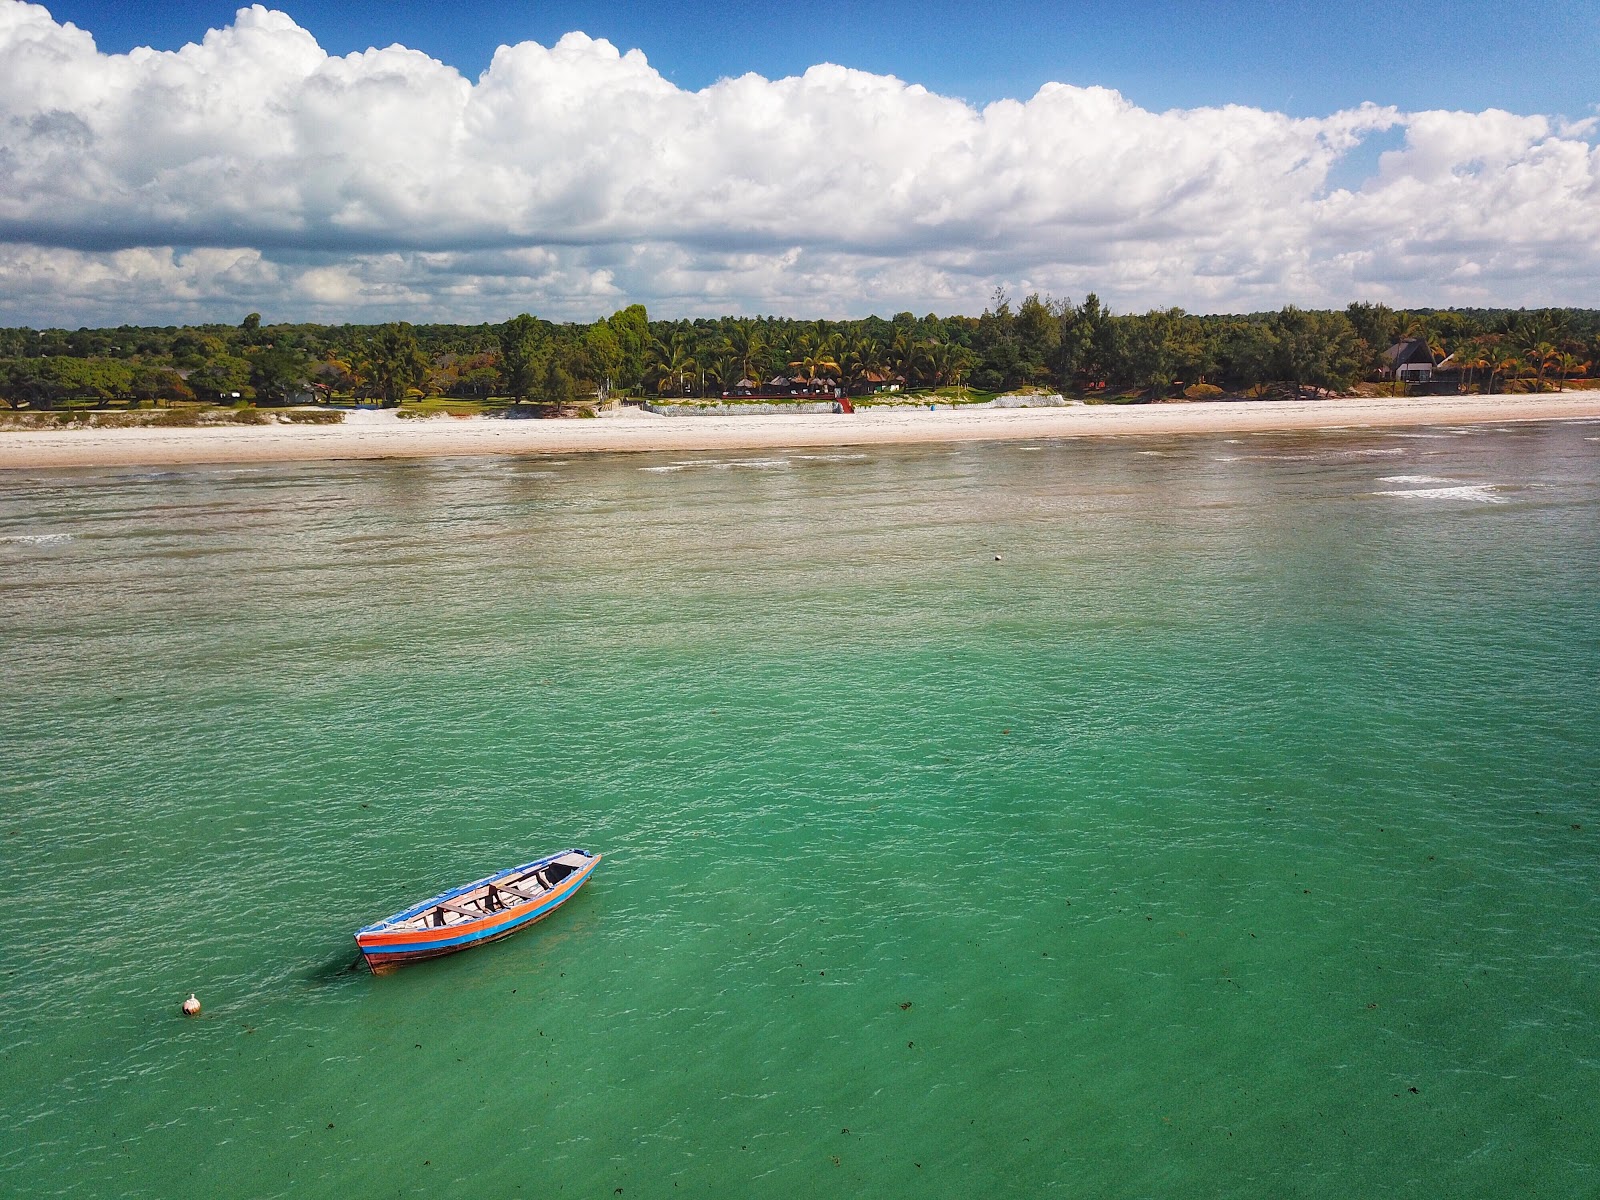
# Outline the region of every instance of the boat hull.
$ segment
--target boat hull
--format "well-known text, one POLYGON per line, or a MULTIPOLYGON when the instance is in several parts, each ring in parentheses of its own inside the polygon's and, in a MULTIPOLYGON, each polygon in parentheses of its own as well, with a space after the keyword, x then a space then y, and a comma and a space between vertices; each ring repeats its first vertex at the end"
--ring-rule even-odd
POLYGON ((587 856, 587 861, 548 892, 523 905, 478 920, 451 926, 396 930, 385 927, 470 892, 479 887, 552 862, 563 855, 554 856, 500 872, 428 900, 358 932, 354 937, 368 967, 378 975, 402 965, 441 957, 504 938, 547 917, 575 895, 601 860, 601 855, 587 856))

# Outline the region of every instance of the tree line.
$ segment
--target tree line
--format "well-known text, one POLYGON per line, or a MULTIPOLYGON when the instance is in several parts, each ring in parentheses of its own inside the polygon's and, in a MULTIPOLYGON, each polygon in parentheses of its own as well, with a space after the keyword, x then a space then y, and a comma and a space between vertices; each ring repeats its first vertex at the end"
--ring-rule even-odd
POLYGON ((1268 313, 1201 316, 1175 308, 1116 315, 1091 294, 1078 303, 1030 294, 1018 304, 998 289, 980 317, 900 314, 841 321, 764 317, 652 321, 642 305, 632 305, 592 324, 554 323, 525 313, 499 324, 265 325, 252 313, 238 325, 0 330, 0 398, 12 406, 46 408, 68 401, 278 403, 355 400, 389 405, 426 397, 563 405, 585 396, 623 394, 694 398, 775 384, 822 384, 857 395, 889 388, 934 389, 959 385, 985 392, 1032 389, 1150 399, 1229 394, 1308 394, 1340 392, 1383 375, 1385 349, 1404 338, 1421 338, 1456 369, 1466 390, 1542 390, 1585 376, 1600 357, 1600 310, 1570 308, 1403 310, 1362 302, 1337 311, 1288 308, 1268 313))

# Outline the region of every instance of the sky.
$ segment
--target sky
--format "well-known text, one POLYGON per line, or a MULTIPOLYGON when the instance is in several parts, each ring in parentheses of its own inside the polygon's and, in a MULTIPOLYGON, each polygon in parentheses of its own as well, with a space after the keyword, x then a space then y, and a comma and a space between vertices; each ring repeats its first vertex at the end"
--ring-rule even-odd
POLYGON ((1092 290, 1117 310, 1249 311, 1373 300, 1400 306, 1600 304, 1600 5, 1553 0, 1526 3, 1076 2, 728 4, 441 3, 129 4, 0 0, 0 323, 32 327, 230 321, 256 310, 267 321, 501 321, 519 312, 584 322, 636 302, 658 317, 769 313, 809 317, 980 312, 996 288, 1076 300, 1092 290))

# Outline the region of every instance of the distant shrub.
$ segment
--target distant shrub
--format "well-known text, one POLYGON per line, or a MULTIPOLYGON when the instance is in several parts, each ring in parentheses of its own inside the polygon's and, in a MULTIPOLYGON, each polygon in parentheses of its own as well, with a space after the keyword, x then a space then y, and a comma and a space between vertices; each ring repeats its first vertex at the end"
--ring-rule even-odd
POLYGON ((266 425, 272 423, 271 417, 254 407, 241 407, 232 412, 229 418, 233 424, 245 425, 266 425))
POLYGON ((150 419, 149 424, 156 427, 194 427, 201 424, 200 410, 193 408, 183 407, 166 409, 157 413, 150 419))
POLYGON ((330 425, 343 423, 343 414, 335 411, 302 409, 285 411, 280 414, 281 419, 289 423, 320 425, 330 425))
POLYGON ((1214 400, 1224 394, 1223 389, 1214 385, 1203 383, 1197 383, 1184 389, 1183 396, 1188 399, 1194 401, 1214 400))

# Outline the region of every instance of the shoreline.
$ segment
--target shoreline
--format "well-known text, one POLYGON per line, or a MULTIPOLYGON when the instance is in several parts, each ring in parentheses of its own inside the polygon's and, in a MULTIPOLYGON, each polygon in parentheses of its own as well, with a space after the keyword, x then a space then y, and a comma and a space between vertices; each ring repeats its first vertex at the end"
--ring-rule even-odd
POLYGON ((0 471, 57 468, 308 462, 347 459, 520 456, 548 454, 674 452, 865 446, 953 442, 1390 428, 1561 420, 1600 420, 1600 391, 1401 399, 1385 397, 1306 401, 1265 401, 989 410, 863 410, 851 415, 809 414, 665 417, 633 410, 596 419, 526 420, 446 417, 402 420, 390 413, 350 414, 343 423, 184 428, 61 429, 0 432, 0 471))

